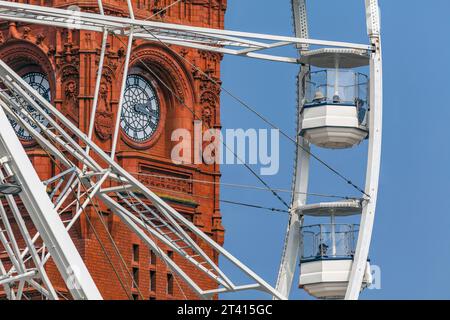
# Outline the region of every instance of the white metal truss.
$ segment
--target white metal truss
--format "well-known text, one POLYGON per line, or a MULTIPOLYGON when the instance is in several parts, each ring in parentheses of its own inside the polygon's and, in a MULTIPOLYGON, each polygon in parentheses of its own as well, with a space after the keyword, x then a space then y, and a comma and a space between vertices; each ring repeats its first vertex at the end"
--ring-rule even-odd
POLYGON ((163 41, 167 44, 171 44, 228 54, 289 63, 299 63, 297 58, 261 53, 271 49, 294 45, 311 45, 360 49, 365 50, 372 49, 369 45, 330 41, 316 40, 304 38, 269 35, 190 26, 134 19, 130 9, 130 18, 117 17, 113 16, 40 6, 4 1, 0 1, 0 20, 4 20, 45 25, 56 27, 103 32, 107 30, 118 35, 132 36, 133 38, 151 41, 163 41))
MULTIPOLYGON (((196 293, 203 298, 209 298, 218 293, 234 292, 244 290, 262 290, 280 299, 286 299, 264 280, 195 226, 192 222, 172 208, 168 204, 120 166, 107 154, 49 103, 43 98, 2 61, 0 61, 0 81, 5 88, 0 93, 0 105, 5 113, 16 121, 28 131, 42 148, 58 161, 61 173, 44 183, 53 190, 46 195, 43 182, 35 180, 33 185, 28 178, 28 171, 32 171, 36 179, 37 175, 28 160, 28 169, 16 168, 10 173, 19 177, 24 190, 29 190, 28 197, 40 195, 41 199, 35 199, 39 204, 46 203, 54 213, 64 218, 65 228, 69 230, 80 216, 87 205, 99 201, 104 204, 115 214, 151 249, 196 293), (181 267, 170 258, 160 249, 159 245, 165 245, 182 257, 190 268, 195 268, 196 272, 210 278, 214 285, 209 288, 203 288, 181 267), (248 277, 250 284, 236 285, 211 258, 211 251, 228 260, 248 277), (50 123, 47 127, 35 120, 30 112, 29 105, 50 123), (64 155, 68 153, 85 167, 86 171, 81 170, 64 155), (91 153, 107 165, 102 167, 81 145, 89 147, 91 153), (75 212, 73 197, 80 185, 82 193, 74 199, 79 203, 75 212), (27 174, 27 179, 19 175, 27 174)), ((55 260, 52 241, 47 242, 47 228, 37 228, 38 233, 31 240, 35 243, 41 233, 44 245, 39 250, 43 252, 39 265, 45 265, 50 256, 55 260)), ((0 123, 10 127, 0 132, 0 139, 8 138, 3 145, 16 147, 20 144, 2 111, 0 115, 0 123)), ((81 295, 73 298, 99 298, 96 286, 78 286, 81 295)), ((89 279, 89 273, 80 259, 76 263, 79 279, 89 279)), ((4 275, 4 281, 12 281, 12 277, 27 276, 30 270, 20 270, 19 274, 4 275)), ((48 216, 37 208, 29 214, 39 216, 47 223, 48 216)), ((66 237, 68 233, 61 230, 61 224, 57 234, 66 237)), ((65 238, 66 245, 74 245, 65 238)), ((23 195, 24 204, 29 199, 23 195)), ((7 156, 11 154, 0 149, 7 156)), ((69 251, 74 253, 74 247, 69 251)))
POLYGON ((365 192, 369 196, 363 208, 357 246, 356 250, 348 287, 345 298, 349 300, 354 300, 358 299, 360 293, 363 277, 366 262, 368 258, 375 216, 380 172, 381 158, 382 132, 383 96, 382 59, 380 15, 378 0, 365 0, 367 19, 367 29, 369 37, 375 50, 371 53, 370 66, 370 103, 371 107, 369 121, 369 142, 365 192))
MULTIPOLYGON (((378 0, 365 0, 367 28, 368 35, 373 49, 370 53, 370 105, 369 142, 367 167, 364 205, 361 218, 361 222, 356 251, 345 299, 352 300, 358 299, 361 289, 368 257, 374 221, 379 179, 381 157, 382 119, 382 62, 380 28, 380 17, 378 0)), ((304 220, 299 209, 306 204, 308 189, 310 153, 310 144, 299 135, 294 171, 293 196, 285 242, 279 271, 276 289, 284 296, 289 297, 294 275, 298 262, 300 243, 300 229, 304 220)), ((308 37, 308 32, 306 0, 292 0, 296 36, 300 38, 308 37)), ((298 97, 297 132, 301 132, 303 119, 300 111, 303 107, 304 93, 299 82, 298 97)), ((308 66, 302 66, 299 80, 308 72, 308 66)), ((299 46, 299 54, 310 49, 306 46, 299 46)))
MULTIPOLYGON (((49 103, 41 97, 4 63, 0 60, 0 126, 8 122, 6 115, 17 122, 30 133, 38 144, 58 163, 59 173, 46 181, 40 181, 22 149, 18 159, 11 156, 11 147, 21 144, 11 130, 0 130, 0 156, 6 157, 1 163, 3 170, 2 180, 14 175, 25 189, 19 197, 7 196, 0 207, 2 218, 0 238, 6 252, 8 263, 0 262, 0 285, 9 299, 23 298, 26 283, 49 299, 55 299, 59 296, 46 274, 46 263, 51 259, 55 262, 73 297, 77 299, 100 299, 98 291, 67 233, 90 204, 103 203, 173 270, 200 297, 209 298, 218 293, 246 290, 263 290, 277 299, 286 299, 289 294, 298 256, 299 231, 302 220, 296 209, 306 202, 306 197, 300 195, 307 192, 309 165, 309 144, 299 137, 295 170, 294 196, 282 265, 275 289, 140 182, 118 165, 114 159, 119 128, 116 121, 111 155, 106 153, 92 141, 92 136, 108 33, 129 38, 125 66, 129 64, 132 39, 153 41, 239 56, 289 63, 299 63, 298 57, 280 56, 269 52, 273 49, 295 45, 301 53, 308 50, 310 46, 350 48, 371 52, 372 110, 368 173, 366 192, 371 197, 363 212, 359 241, 347 297, 351 299, 357 298, 362 280, 362 263, 366 261, 370 242, 378 182, 381 139, 381 55, 377 0, 366 0, 369 34, 372 41, 370 45, 309 39, 305 4, 304 0, 293 0, 296 37, 287 37, 180 25, 135 19, 130 0, 127 0, 130 18, 104 15, 102 3, 98 0, 99 14, 4 1, 0 1, 0 20, 43 25, 104 33, 90 125, 87 134, 83 133, 49 103), (249 279, 250 284, 235 284, 210 257, 212 252, 228 260, 249 279), (22 212, 17 209, 23 203, 37 230, 28 230, 25 224, 21 233, 23 240, 17 240, 7 217, 11 213, 19 226, 22 212), (214 286, 205 289, 183 269, 185 265, 210 278, 214 286), (167 246, 185 260, 185 264, 178 265, 160 249, 161 245, 167 246), (46 127, 35 120, 27 105, 49 122, 46 127), (30 180, 26 170, 34 171, 30 180), (68 153, 77 163, 69 160, 68 153), (55 223, 58 214, 62 218, 55 223), (48 229, 47 223, 56 229, 48 229)), ((125 87, 123 82, 120 94, 122 98, 125 87)), ((308 71, 302 67, 301 75, 308 71)), ((299 108, 302 100, 300 91, 299 108)))
MULTIPOLYGON (((48 195, 45 188, 32 165, 22 145, 18 139, 4 111, 0 107, 0 143, 1 167, 0 178, 2 182, 6 182, 8 178, 13 178, 22 188, 20 198, 12 195, 7 195, 0 199, 0 239, 3 247, 8 256, 9 267, 7 270, 2 262, 0 281, 8 297, 21 298, 26 283, 45 296, 50 299, 57 299, 58 295, 52 285, 45 269, 45 255, 47 251, 51 256, 74 299, 100 299, 101 296, 83 261, 65 228, 48 195), (36 231, 40 234, 41 242, 36 236, 32 240, 32 231, 25 221, 27 214, 32 221, 36 231), (14 232, 12 225, 18 228, 20 232, 14 232), (41 247, 36 247, 37 242, 41 247)), ((4 100, 0 104, 4 106, 4 100)))

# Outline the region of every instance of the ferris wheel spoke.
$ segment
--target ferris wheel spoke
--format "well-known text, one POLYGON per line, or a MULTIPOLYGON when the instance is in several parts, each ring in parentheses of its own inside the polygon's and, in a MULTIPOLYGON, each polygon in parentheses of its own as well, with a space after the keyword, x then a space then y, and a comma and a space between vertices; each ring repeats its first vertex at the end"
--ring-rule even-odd
POLYGON ((370 95, 371 113, 369 126, 371 134, 369 138, 368 158, 366 178, 366 191, 370 196, 365 205, 361 217, 361 222, 355 254, 354 262, 351 270, 349 284, 345 298, 350 300, 354 300, 358 299, 368 263, 369 249, 371 241, 374 223, 380 173, 381 156, 382 134, 383 92, 382 53, 380 31, 380 15, 378 1, 370 0, 366 0, 366 9, 368 25, 368 34, 375 48, 371 56, 370 67, 370 95))

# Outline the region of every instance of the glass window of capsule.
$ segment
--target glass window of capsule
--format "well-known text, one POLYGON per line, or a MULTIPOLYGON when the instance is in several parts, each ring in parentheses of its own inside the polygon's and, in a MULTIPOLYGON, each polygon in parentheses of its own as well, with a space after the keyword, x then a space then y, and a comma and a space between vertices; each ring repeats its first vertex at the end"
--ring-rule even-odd
POLYGON ((338 224, 321 224, 306 226, 301 228, 302 241, 301 244, 301 262, 305 262, 318 260, 337 259, 353 259, 356 247, 359 229, 359 225, 355 224, 338 224))
POLYGON ((308 72, 303 79, 305 96, 304 107, 313 107, 323 105, 344 106, 352 106, 357 108, 358 120, 360 125, 366 126, 367 122, 367 113, 369 106, 368 96, 369 90, 369 80, 368 76, 362 73, 351 70, 341 69, 327 69, 308 72))

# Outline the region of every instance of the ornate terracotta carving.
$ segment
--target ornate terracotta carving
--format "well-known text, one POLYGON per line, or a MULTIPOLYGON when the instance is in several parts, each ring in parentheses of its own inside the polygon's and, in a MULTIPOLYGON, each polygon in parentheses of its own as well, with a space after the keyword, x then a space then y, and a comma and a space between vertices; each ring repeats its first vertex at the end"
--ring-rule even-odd
POLYGON ((173 59, 160 50, 152 48, 143 48, 139 50, 139 47, 134 55, 135 60, 131 62, 132 64, 136 61, 140 61, 141 59, 164 70, 164 71, 172 81, 174 85, 174 91, 180 99, 185 100, 185 92, 189 92, 188 87, 182 76, 183 70, 179 64, 175 63, 173 59))
POLYGON ((179 53, 182 57, 186 57, 188 55, 189 51, 188 49, 187 51, 187 49, 183 47, 183 48, 180 49, 179 53))
MULTIPOLYGON (((5 41, 3 45, 0 48, 0 58, 13 68, 20 68, 30 64, 38 65, 42 67, 43 71, 48 74, 52 76, 54 68, 47 56, 47 53, 43 49, 43 48, 33 43, 26 40, 18 39, 10 39, 5 41)), ((52 81, 52 77, 50 77, 49 81, 52 81)))
MULTIPOLYGON (((176 166, 169 160, 172 144, 168 143, 173 128, 192 125, 193 117, 189 111, 181 105, 170 91, 184 100, 205 123, 204 128, 219 124, 220 66, 221 55, 173 45, 169 49, 154 42, 138 40, 133 42, 132 67, 149 75, 154 72, 155 86, 162 101, 160 131, 161 137, 143 148, 120 142, 117 155, 125 169, 131 172, 140 172, 139 179, 155 191, 173 199, 172 205, 219 243, 223 243, 223 228, 221 224, 219 198, 219 186, 199 183, 199 179, 218 183, 220 175, 219 166, 195 165, 176 166), (206 72, 207 76, 191 68, 190 64, 170 51, 171 48, 206 72), (169 90, 155 78, 159 76, 170 89, 169 90), (137 57, 150 67, 151 71, 147 71, 137 57), (188 202, 176 202, 177 198, 188 202)), ((26 72, 41 69, 49 75, 54 103, 65 115, 85 132, 89 123, 90 109, 98 68, 101 33, 73 30, 28 24, 6 22, 0 25, 0 58, 21 72, 26 72)), ((126 46, 110 35, 108 41, 94 130, 96 143, 106 151, 110 150, 110 142, 115 122, 112 112, 116 110, 126 46)), ((223 28, 223 12, 226 7, 226 0, 185 0, 152 18, 174 23, 223 28)), ((109 269, 101 262, 93 266, 102 283, 99 287, 105 298, 125 298, 117 281, 111 278, 109 269)), ((121 251, 128 252, 131 247, 129 232, 116 215, 103 211, 110 231, 116 239, 121 251)), ((83 252, 87 261, 98 261, 98 251, 91 231, 87 226, 86 218, 81 217, 80 226, 76 231, 80 245, 86 248, 83 252)), ((142 0, 138 2, 132 1, 136 11, 136 16, 145 19, 157 12, 169 1, 142 0)), ((111 0, 104 3, 105 14, 129 17, 125 0, 111 0)), ((86 12, 98 12, 97 4, 84 1, 76 3, 86 12)), ((49 163, 48 167, 41 165, 38 170, 45 175, 52 173, 56 170, 49 163)), ((48 5, 65 8, 70 1, 50 1, 48 5)), ((188 272, 192 277, 208 281, 196 273, 188 272)), ((153 295, 162 299, 166 295, 159 291, 153 295)), ((161 284, 166 274, 161 271, 161 284)), ((194 294, 188 293, 189 298, 196 298, 194 294)), ((26 145, 31 150, 35 146, 26 145)), ((91 218, 97 217, 91 212, 91 218)), ((206 285, 213 288, 213 283, 206 285)), ((183 298, 177 294, 175 298, 183 298)))
POLYGON ((110 109, 109 105, 108 92, 109 94, 108 85, 104 82, 102 82, 100 88, 98 105, 97 110, 96 118, 94 123, 95 131, 99 138, 103 140, 106 140, 110 138, 112 134, 113 122, 113 114, 110 109))
POLYGON ((21 38, 16 26, 16 23, 12 22, 10 22, 9 25, 9 37, 13 39, 19 39, 21 38))
POLYGON ((140 173, 138 177, 141 182, 148 186, 170 191, 180 192, 188 194, 192 194, 193 190, 193 185, 192 178, 188 175, 184 175, 172 172, 154 168, 148 167, 143 167, 140 169, 140 173))
POLYGON ((70 78, 69 80, 65 81, 63 86, 64 88, 64 97, 62 107, 62 111, 70 117, 73 122, 78 123, 78 116, 79 118, 78 111, 79 108, 78 103, 78 87, 77 83, 76 78, 70 78))
POLYGON ((37 45, 41 45, 45 39, 47 37, 42 33, 41 33, 37 35, 36 38, 36 43, 37 45))
POLYGON ((204 72, 210 75, 215 75, 216 70, 218 70, 217 68, 217 64, 222 60, 223 56, 222 54, 218 53, 201 50, 199 50, 200 57, 202 57, 204 61, 205 69, 204 67, 204 72))
POLYGON ((227 1, 225 0, 187 0, 185 1, 190 2, 194 5, 200 5, 205 7, 209 7, 213 9, 219 9, 219 8, 225 11, 227 6, 227 1))
POLYGON ((72 64, 70 65, 65 65, 61 67, 60 73, 62 82, 66 82, 69 78, 77 78, 79 77, 79 73, 78 68, 76 65, 72 64))
POLYGON ((95 126, 95 131, 99 138, 103 140, 106 140, 110 138, 112 134, 113 120, 113 115, 111 112, 105 111, 100 111, 96 113, 95 126))
POLYGON ((31 28, 29 27, 24 27, 23 30, 22 38, 25 40, 29 39, 31 31, 31 28))
POLYGON ((167 10, 164 9, 164 4, 160 3, 163 1, 159 0, 154 0, 154 6, 152 10, 153 16, 154 14, 153 18, 159 18, 161 19, 165 17, 167 13, 167 10))
POLYGON ((210 91, 204 91, 200 99, 200 101, 203 107, 202 114, 202 119, 203 123, 208 127, 204 129, 206 129, 211 128, 215 123, 215 109, 217 105, 218 99, 217 95, 214 93, 210 91))
POLYGON ((210 128, 212 124, 213 114, 213 112, 211 108, 209 107, 204 107, 202 113, 202 122, 208 127, 206 128, 210 128))

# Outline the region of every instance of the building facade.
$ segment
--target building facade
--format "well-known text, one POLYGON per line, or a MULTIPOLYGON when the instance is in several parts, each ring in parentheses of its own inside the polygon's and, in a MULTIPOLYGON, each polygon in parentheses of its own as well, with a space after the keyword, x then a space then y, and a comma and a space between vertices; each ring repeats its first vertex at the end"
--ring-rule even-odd
MULTIPOLYGON (((195 120, 201 120, 204 128, 220 128, 220 54, 174 46, 166 46, 158 41, 150 42, 134 40, 121 119, 121 130, 117 147, 117 161, 129 172, 135 175, 152 190, 221 245, 224 237, 219 206, 219 186, 220 173, 218 164, 174 164, 170 154, 177 143, 170 138, 175 129, 186 129, 193 133, 195 120), (201 73, 187 61, 191 62, 206 73, 201 73), (143 108, 147 103, 151 110, 143 108)), ((0 21, 0 57, 84 132, 88 132, 103 35, 92 32, 0 21)), ((99 204, 96 209, 89 207, 86 215, 82 216, 71 234, 88 268, 105 299, 175 299, 196 298, 195 294, 179 279, 115 216, 99 204)), ((109 35, 108 40, 93 137, 94 141, 106 151, 111 151, 115 119, 116 119, 128 39, 109 35)), ((136 18, 223 29, 226 0, 184 0, 164 10, 174 0, 132 0, 136 18)), ((15 129, 43 181, 58 172, 57 167, 26 131, 16 124, 15 129)), ((63 8, 75 6, 86 12, 98 12, 97 1, 30 0, 26 3, 63 8)), ((103 0, 105 14, 128 17, 127 0, 103 0)), ((196 274, 194 270, 186 267, 187 272, 207 289, 213 289, 214 285, 210 280, 196 274)), ((68 292, 55 269, 50 265, 49 272, 60 293, 68 292)), ((183 261, 175 254, 166 252, 181 265, 183 261)), ((211 252, 211 257, 217 262, 217 257, 211 252)))

